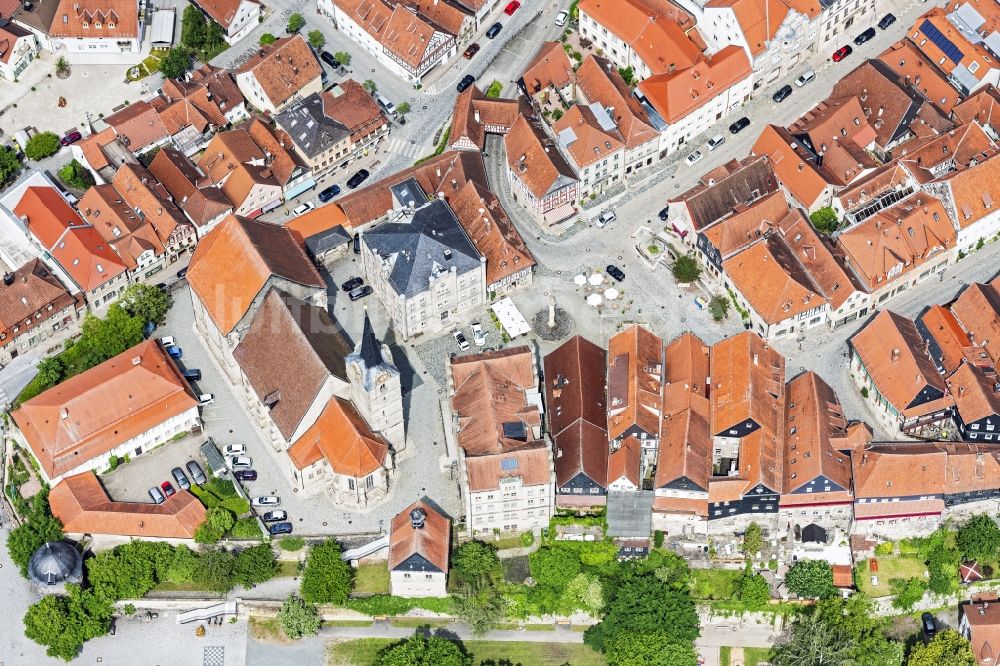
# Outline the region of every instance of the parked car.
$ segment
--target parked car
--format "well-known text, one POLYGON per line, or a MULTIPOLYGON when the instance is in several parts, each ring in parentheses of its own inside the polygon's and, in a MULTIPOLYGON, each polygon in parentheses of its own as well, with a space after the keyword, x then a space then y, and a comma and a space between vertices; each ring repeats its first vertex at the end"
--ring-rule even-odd
POLYGON ((320 56, 322 60, 330 66, 334 68, 338 68, 339 64, 333 55, 327 51, 322 51, 320 56))
POLYGON ((176 360, 182 358, 183 354, 183 349, 175 345, 171 345, 166 347, 166 351, 170 357, 176 360))
POLYGON ((750 119, 746 117, 742 117, 733 123, 729 126, 729 130, 733 135, 738 133, 750 125, 751 123, 750 119))
POLYGON ((195 483, 199 485, 206 483, 207 479, 201 467, 197 462, 192 460, 185 465, 188 473, 195 483))
POLYGON ((81 140, 82 136, 81 132, 77 131, 73 131, 68 133, 60 139, 61 146, 69 146, 74 143, 81 140))
POLYGON ((518 0, 512 0, 505 6, 504 13, 509 16, 513 15, 516 11, 520 8, 521 4, 518 0))
POLYGON ((318 194, 318 198, 320 201, 325 203, 328 202, 341 193, 341 189, 338 185, 334 184, 323 190, 318 194))
POLYGON ((214 394, 210 393, 206 393, 204 394, 199 394, 198 398, 199 404, 202 407, 210 405, 214 403, 214 394))
POLYGON ((463 53, 464 58, 470 59, 476 55, 480 51, 481 47, 476 43, 471 43, 463 53))
POLYGON ((250 504, 254 507, 276 507, 280 505, 280 498, 277 496, 270 495, 272 496, 264 496, 253 498, 250 504))
POLYGON ((360 239, 360 233, 355 233, 353 240, 353 254, 361 254, 360 239))
POLYGON ((247 482, 257 481, 258 475, 257 470, 252 469, 240 469, 233 472, 234 478, 240 481, 247 482))
POLYGON ((496 22, 486 31, 485 35, 490 39, 494 39, 501 31, 503 26, 500 22, 496 22))
POLYGON ((594 225, 598 228, 602 228, 608 224, 616 220, 616 216, 615 212, 610 210, 605 210, 597 219, 594 225))
POLYGON ((393 102, 376 91, 373 97, 378 105, 388 116, 395 117, 396 115, 396 109, 393 102))
POLYGON ((298 216, 315 209, 316 205, 311 202, 307 201, 293 209, 293 215, 298 216))
POLYGON ((351 301, 356 301, 371 295, 373 291, 372 287, 368 285, 364 285, 353 290, 349 293, 349 297, 351 301))
POLYGON ((568 19, 569 13, 564 10, 557 13, 554 22, 555 25, 560 27, 565 25, 568 19))
POLYGON ((871 27, 856 36, 854 40, 854 44, 859 46, 865 43, 873 38, 877 34, 875 28, 871 27))
POLYGON ((148 494, 149 494, 154 503, 159 504, 165 503, 165 498, 159 487, 153 486, 148 490, 148 494))
POLYGON ((694 298, 694 302, 696 306, 699 310, 704 310, 708 306, 709 302, 704 296, 699 295, 694 298))
POLYGON ((286 534, 291 534, 293 530, 292 522, 278 522, 268 526, 268 531, 272 536, 286 534))
POLYGON ((231 469, 235 470, 240 469, 248 469, 252 467, 253 462, 250 456, 232 456, 229 460, 231 469))
POLYGON ((613 264, 609 264, 606 269, 606 272, 614 278, 617 282, 623 282, 626 276, 624 272, 620 268, 613 264))
POLYGON ((470 346, 468 341, 462 332, 457 330, 452 333, 461 350, 466 351, 470 349, 470 346))
POLYGON ((835 62, 840 62, 845 58, 852 53, 852 49, 849 45, 845 45, 834 52, 831 59, 835 62))
POLYGON ((795 80, 795 84, 797 87, 801 87, 812 81, 816 78, 816 72, 813 70, 809 70, 801 75, 795 80))
POLYGON ((272 510, 264 513, 261 517, 264 522, 275 522, 286 521, 288 515, 286 511, 282 510, 272 510))
POLYGON ((347 187, 350 189, 355 189, 369 177, 370 173, 365 169, 361 169, 353 175, 350 178, 347 182, 347 187))
POLYGON ((364 284, 364 279, 358 276, 352 277, 341 285, 343 292, 350 292, 364 284))
POLYGON ((165 481, 160 485, 166 497, 168 498, 172 496, 176 493, 175 489, 169 481, 165 481))
POLYGON ((171 336, 165 336, 160 338, 160 343, 165 347, 175 346, 175 339, 171 336))
POLYGON ((703 158, 703 154, 699 151, 696 150, 688 156, 685 160, 686 164, 692 165, 699 161, 703 158))
POLYGON ((190 369, 183 370, 183 377, 189 381, 197 381, 201 380, 202 376, 200 369, 194 368, 190 369))
POLYGON ((178 279, 182 279, 186 277, 186 274, 188 270, 188 267, 184 267, 177 271, 176 275, 178 279))
POLYGON ((224 456, 238 456, 246 454, 246 445, 243 443, 234 443, 225 446, 223 452, 224 456))
POLYGON ((713 151, 720 146, 725 143, 725 137, 722 135, 718 135, 711 138, 707 143, 708 149, 711 151, 713 151))
POLYGON ((929 643, 937 633, 938 629, 935 617, 930 612, 924 612, 921 617, 921 628, 924 642, 929 643))
POLYGON ((475 81, 475 77, 471 75, 465 75, 459 82, 456 87, 457 92, 462 93, 472 85, 475 81))
POLYGON ((889 13, 884 16, 878 23, 878 27, 883 30, 887 29, 891 25, 896 22, 896 18, 893 14, 889 13))
POLYGON ((658 216, 661 221, 665 221, 668 219, 669 211, 669 205, 659 211, 658 216))
POLYGON ((779 103, 783 101, 789 97, 792 93, 792 87, 789 85, 785 85, 773 94, 772 98, 775 102, 779 103))
POLYGON ((146 322, 143 328, 143 338, 147 339, 152 336, 156 329, 156 324, 153 322, 146 322))
POLYGON ((476 346, 481 347, 485 345, 486 341, 486 336, 483 330, 482 325, 478 322, 473 322, 471 326, 473 334, 473 339, 476 346))
POLYGON ((189 480, 180 467, 174 467, 171 471, 173 477, 178 486, 179 487, 184 490, 190 489, 191 485, 189 480))

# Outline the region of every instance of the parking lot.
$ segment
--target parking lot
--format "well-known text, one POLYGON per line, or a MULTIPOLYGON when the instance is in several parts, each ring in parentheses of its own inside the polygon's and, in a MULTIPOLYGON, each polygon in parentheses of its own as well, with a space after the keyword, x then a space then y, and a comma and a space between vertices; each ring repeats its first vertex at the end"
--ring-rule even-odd
POLYGON ((152 486, 160 487, 164 481, 169 481, 174 488, 179 488, 170 471, 175 467, 180 467, 185 470, 185 475, 190 479, 185 467, 188 461, 195 460, 205 470, 205 463, 199 451, 199 447, 206 438, 200 434, 188 436, 181 440, 168 442, 147 453, 132 459, 129 463, 120 465, 115 471, 101 476, 101 480, 112 499, 116 501, 141 502, 152 502, 148 491, 152 486))

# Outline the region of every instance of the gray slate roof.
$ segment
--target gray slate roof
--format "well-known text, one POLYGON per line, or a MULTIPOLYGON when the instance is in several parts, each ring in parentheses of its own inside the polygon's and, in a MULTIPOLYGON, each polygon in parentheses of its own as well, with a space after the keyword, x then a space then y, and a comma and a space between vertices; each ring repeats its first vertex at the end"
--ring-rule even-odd
POLYGON ((312 158, 322 153, 348 136, 350 132, 345 125, 325 115, 323 101, 319 94, 314 93, 275 116, 275 121, 292 139, 300 150, 312 158))
POLYGON ((416 210, 412 215, 406 214, 401 221, 391 221, 380 224, 362 234, 365 245, 385 258, 392 258, 393 263, 389 279, 390 284, 397 293, 409 297, 425 291, 428 287, 430 278, 440 271, 455 269, 460 276, 481 266, 481 256, 465 232, 454 213, 444 200, 435 199, 416 210))

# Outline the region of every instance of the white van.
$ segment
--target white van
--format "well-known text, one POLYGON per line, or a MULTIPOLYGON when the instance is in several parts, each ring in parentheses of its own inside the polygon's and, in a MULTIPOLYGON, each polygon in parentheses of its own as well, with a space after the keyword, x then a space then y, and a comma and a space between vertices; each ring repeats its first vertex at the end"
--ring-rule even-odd
POLYGON ((394 104, 389 100, 380 94, 376 92, 374 98, 381 109, 391 116, 396 116, 396 110, 394 104))
POLYGON ((616 215, 613 211, 607 210, 602 213, 597 220, 595 224, 596 228, 602 228, 608 224, 616 219, 616 215))

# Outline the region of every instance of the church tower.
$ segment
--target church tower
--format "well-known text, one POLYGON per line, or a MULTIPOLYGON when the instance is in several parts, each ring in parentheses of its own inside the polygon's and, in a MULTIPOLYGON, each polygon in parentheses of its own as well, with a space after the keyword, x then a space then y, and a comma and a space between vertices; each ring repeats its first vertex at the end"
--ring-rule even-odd
POLYGON ((346 358, 351 390, 351 400, 358 412, 366 421, 371 429, 384 437, 398 454, 405 446, 405 435, 400 372, 393 363, 389 350, 375 335, 366 309, 362 335, 355 351, 346 358))

